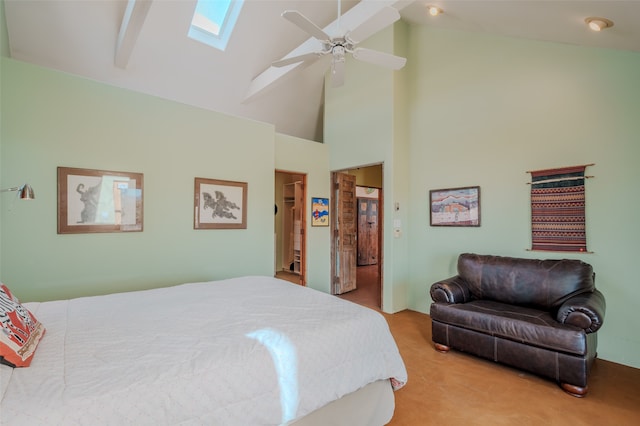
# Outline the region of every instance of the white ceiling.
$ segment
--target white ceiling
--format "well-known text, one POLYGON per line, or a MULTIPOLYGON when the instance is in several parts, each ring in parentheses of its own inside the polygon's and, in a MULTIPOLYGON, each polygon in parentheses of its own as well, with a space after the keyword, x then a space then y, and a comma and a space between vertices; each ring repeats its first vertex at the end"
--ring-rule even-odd
MULTIPOLYGON (((122 48, 118 52, 118 39, 128 0, 4 0, 10 55, 15 59, 59 70, 114 85, 200 107, 273 124, 278 132, 318 141, 322 135, 322 114, 325 64, 319 63, 287 73, 274 84, 246 101, 254 79, 270 67, 270 63, 286 55, 308 39, 304 32, 280 16, 284 10, 298 10, 323 29, 337 17, 337 0, 246 0, 225 53, 194 41, 186 37, 196 0, 137 0, 138 8, 148 6, 146 15, 137 11, 140 22, 131 21, 126 41, 131 53, 122 48), (117 52, 124 58, 125 67, 115 66, 117 52)), ((413 24, 531 39, 640 52, 640 0, 361 0, 342 0, 343 22, 357 22, 381 7, 391 5, 399 10, 404 20, 413 24), (590 32, 583 21, 589 16, 602 16, 615 22, 614 27, 600 33, 590 32), (439 5, 446 13, 434 18, 426 14, 426 4, 439 5)))

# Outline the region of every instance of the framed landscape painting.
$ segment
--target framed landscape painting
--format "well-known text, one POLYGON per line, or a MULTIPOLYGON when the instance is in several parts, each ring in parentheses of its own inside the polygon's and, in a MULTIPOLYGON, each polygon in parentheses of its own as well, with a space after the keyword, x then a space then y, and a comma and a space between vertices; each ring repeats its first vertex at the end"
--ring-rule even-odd
POLYGON ((446 189, 430 190, 430 226, 443 226, 476 227, 480 226, 480 186, 472 186, 470 187, 465 187, 446 189))

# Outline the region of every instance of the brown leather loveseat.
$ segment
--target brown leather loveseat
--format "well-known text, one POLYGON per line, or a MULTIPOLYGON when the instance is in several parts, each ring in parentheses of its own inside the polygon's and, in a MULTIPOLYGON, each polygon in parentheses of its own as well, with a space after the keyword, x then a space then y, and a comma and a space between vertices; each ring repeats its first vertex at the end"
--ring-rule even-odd
POLYGON ((592 266, 579 260, 538 260, 471 254, 459 255, 457 267, 458 275, 433 284, 429 292, 433 301, 430 310, 432 325, 432 338, 438 351, 446 352, 451 348, 466 352, 553 379, 569 394, 580 397, 587 394, 587 377, 596 355, 597 331, 602 325, 605 312, 605 298, 595 287, 592 266))

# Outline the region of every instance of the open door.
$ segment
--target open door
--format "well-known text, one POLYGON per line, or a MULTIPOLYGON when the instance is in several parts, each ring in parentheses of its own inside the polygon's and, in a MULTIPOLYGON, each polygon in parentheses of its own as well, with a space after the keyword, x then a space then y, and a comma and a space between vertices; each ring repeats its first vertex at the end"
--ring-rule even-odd
POLYGON ((306 197, 306 174, 290 172, 276 170, 275 179, 276 186, 275 215, 275 276, 301 285, 306 285, 306 262, 305 258, 306 246, 306 237, 305 233, 306 223, 305 203, 306 197))
POLYGON ((334 242, 332 246, 332 270, 333 284, 332 288, 333 294, 342 294, 356 289, 357 245, 356 186, 356 177, 345 173, 333 173, 334 198, 332 220, 332 225, 334 236, 334 242))

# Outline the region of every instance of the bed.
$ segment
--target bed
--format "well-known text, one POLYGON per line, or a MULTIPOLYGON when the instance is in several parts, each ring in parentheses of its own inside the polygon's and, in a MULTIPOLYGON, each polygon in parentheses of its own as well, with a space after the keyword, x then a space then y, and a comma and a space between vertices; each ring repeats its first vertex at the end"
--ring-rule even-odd
POLYGON ((407 379, 406 369, 384 317, 375 311, 315 290, 270 277, 243 277, 217 281, 185 284, 166 288, 47 302, 23 304, 46 329, 29 366, 19 369, 0 364, 0 425, 134 424, 279 425, 383 425, 392 418, 394 407, 394 391, 403 386, 407 379))

